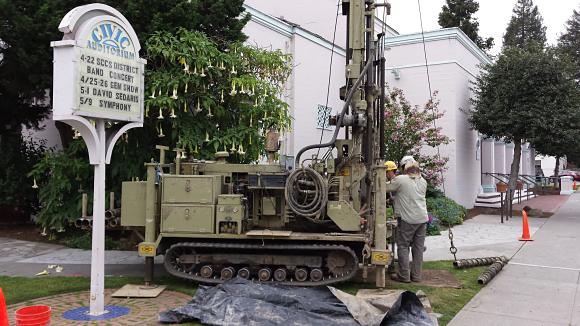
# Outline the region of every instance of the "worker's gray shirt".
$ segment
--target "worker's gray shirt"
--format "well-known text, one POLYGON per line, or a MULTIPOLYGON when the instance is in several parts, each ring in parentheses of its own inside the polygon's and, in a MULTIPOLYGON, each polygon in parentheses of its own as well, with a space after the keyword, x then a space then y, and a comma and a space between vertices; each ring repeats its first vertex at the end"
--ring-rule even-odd
POLYGON ((426 196, 427 182, 420 176, 399 175, 387 183, 386 192, 396 192, 394 199, 394 206, 396 211, 396 215, 400 216, 405 222, 412 224, 420 224, 428 221, 428 217, 426 205, 426 196))

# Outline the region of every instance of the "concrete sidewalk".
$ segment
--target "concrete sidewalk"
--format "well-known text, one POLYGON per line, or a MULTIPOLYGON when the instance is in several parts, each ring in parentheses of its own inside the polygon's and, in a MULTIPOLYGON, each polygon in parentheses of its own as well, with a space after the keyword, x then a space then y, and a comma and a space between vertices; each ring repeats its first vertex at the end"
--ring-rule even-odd
MULTIPOLYGON (((48 265, 60 265, 64 267, 61 273, 50 272, 53 276, 90 276, 91 251, 87 250, 67 248, 61 245, 26 241, 0 237, 0 275, 13 276, 23 276, 30 277, 48 268, 48 265)), ((124 251, 113 250, 105 252, 105 275, 126 276, 144 276, 144 259, 138 256, 137 251, 124 251)), ((165 275, 162 263, 163 257, 158 255, 155 259, 155 275, 165 275)))
MULTIPOLYGON (((512 257, 522 247, 523 243, 518 240, 522 233, 522 221, 521 216, 515 216, 506 221, 502 224, 498 215, 479 215, 467 220, 462 224, 453 227, 454 241, 455 246, 458 248, 457 257, 459 259, 480 257, 501 256, 512 257)), ((448 238, 448 231, 444 230, 439 236, 430 236, 426 238, 425 244, 427 249, 424 255, 424 261, 449 260, 454 259, 449 250, 450 242, 448 238)), ((530 231, 532 235, 549 220, 545 218, 529 218, 530 231)))
POLYGON ((535 241, 525 243, 502 272, 477 294, 448 325, 580 325, 580 261, 579 257, 580 243, 580 194, 573 194, 567 202, 561 206, 557 213, 546 221, 533 236, 535 241))

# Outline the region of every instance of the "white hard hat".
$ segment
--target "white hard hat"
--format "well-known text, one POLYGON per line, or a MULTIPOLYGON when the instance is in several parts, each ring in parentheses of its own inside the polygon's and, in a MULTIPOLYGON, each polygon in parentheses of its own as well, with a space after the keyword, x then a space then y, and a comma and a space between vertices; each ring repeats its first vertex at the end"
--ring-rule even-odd
POLYGON ((405 156, 401 159, 400 166, 405 167, 406 164, 408 163, 415 162, 416 164, 416 161, 412 156, 408 155, 406 156, 405 156))

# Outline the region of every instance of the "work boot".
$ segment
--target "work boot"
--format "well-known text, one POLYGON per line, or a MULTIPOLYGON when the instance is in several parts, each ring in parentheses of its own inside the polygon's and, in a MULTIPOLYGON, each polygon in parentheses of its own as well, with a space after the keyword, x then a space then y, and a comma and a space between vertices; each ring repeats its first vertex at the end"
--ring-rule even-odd
POLYGON ((394 281, 402 283, 411 283, 411 281, 410 279, 406 279, 401 276, 397 274, 393 274, 392 276, 391 274, 391 279, 394 281))

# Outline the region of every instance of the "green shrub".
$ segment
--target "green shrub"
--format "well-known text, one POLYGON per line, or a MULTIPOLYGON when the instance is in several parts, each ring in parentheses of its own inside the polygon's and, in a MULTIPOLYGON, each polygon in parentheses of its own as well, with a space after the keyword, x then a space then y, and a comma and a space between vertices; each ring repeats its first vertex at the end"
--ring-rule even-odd
POLYGON ((436 187, 430 184, 427 185, 426 196, 428 198, 438 198, 445 197, 443 191, 436 187))
POLYGON ((43 227, 50 228, 59 229, 67 226, 69 222, 81 216, 81 201, 82 193, 88 189, 92 189, 92 175, 91 166, 88 161, 88 156, 84 142, 80 139, 72 142, 66 150, 62 151, 47 151, 42 158, 35 165, 29 176, 35 178, 38 184, 38 196, 40 204, 40 211, 38 212, 36 222, 43 227))
POLYGON ((427 207, 428 211, 438 219, 440 224, 443 226, 462 224, 464 218, 466 213, 466 209, 451 199, 446 197, 439 197, 437 198, 427 198, 427 207))
POLYGON ((431 214, 429 214, 429 217, 426 230, 426 234, 429 236, 438 235, 440 235, 440 226, 439 219, 431 214))
MULTIPOLYGON (((75 234, 73 235, 65 241, 66 246, 73 248, 83 249, 90 250, 92 246, 92 233, 83 233, 81 234, 75 234)), ((115 250, 119 249, 120 245, 119 241, 114 240, 108 236, 105 236, 105 250, 115 250)))

